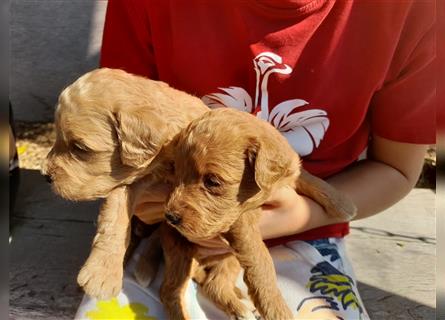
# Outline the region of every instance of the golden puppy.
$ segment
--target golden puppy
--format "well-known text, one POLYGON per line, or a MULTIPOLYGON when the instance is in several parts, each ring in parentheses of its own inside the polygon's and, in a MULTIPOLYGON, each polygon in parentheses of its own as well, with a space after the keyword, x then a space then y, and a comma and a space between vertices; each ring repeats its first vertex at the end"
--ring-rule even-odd
MULTIPOLYGON (((262 206, 274 190, 283 187, 293 188, 299 193, 311 197, 325 208, 327 214, 351 219, 355 215, 356 209, 352 202, 325 182, 301 170, 299 158, 282 135, 268 123, 249 114, 229 109, 215 109, 191 122, 189 126, 179 134, 175 146, 175 176, 174 189, 168 200, 166 218, 169 224, 175 228, 191 242, 221 236, 230 244, 236 258, 244 269, 244 278, 251 298, 260 314, 266 319, 289 319, 293 317, 276 285, 276 277, 272 260, 263 242, 257 224, 262 206)), ((200 269, 195 265, 201 262, 193 251, 188 251, 192 256, 181 259, 179 255, 172 256, 166 252, 165 286, 161 291, 161 298, 172 305, 181 306, 180 302, 184 279, 179 277, 195 276, 195 271, 200 269), (169 268, 168 263, 175 263, 177 268, 169 268), (178 266, 182 266, 181 272, 178 266)), ((220 267, 228 274, 211 279, 214 287, 227 289, 219 291, 217 301, 232 301, 237 298, 233 291, 236 276, 237 268, 220 267), (223 279, 231 279, 231 283, 223 283, 223 279)), ((182 308, 176 308, 178 318, 186 318, 186 313, 182 308)), ((238 317, 236 308, 232 308, 231 313, 238 317)), ((220 263, 227 265, 227 256, 220 263)))
POLYGON ((102 68, 92 71, 82 76, 60 94, 55 114, 56 134, 56 141, 43 166, 42 171, 52 183, 53 190, 64 198, 72 200, 90 200, 100 198, 107 198, 101 208, 98 220, 97 234, 94 239, 91 253, 78 277, 78 281, 88 295, 100 298, 106 298, 116 295, 122 286, 123 260, 128 243, 130 231, 130 220, 137 191, 151 192, 156 190, 156 184, 164 182, 168 172, 168 145, 172 138, 193 119, 209 110, 200 99, 170 87, 162 82, 154 81, 119 70, 102 68), (130 185, 144 185, 133 190, 130 185))
POLYGON ((65 198, 73 200, 89 200, 106 197, 115 188, 122 185, 128 185, 151 171, 150 164, 165 144, 192 120, 209 110, 200 99, 170 87, 162 82, 154 81, 119 70, 102 68, 85 74, 68 87, 60 94, 55 114, 55 122, 57 135, 55 144, 49 154, 43 171, 52 182, 53 190, 65 198))
POLYGON ((160 226, 160 235, 164 256, 165 265, 164 276, 160 292, 160 298, 166 309, 169 319, 187 319, 189 318, 184 305, 184 294, 188 281, 190 278, 200 285, 202 292, 214 303, 229 316, 236 319, 243 319, 249 317, 249 311, 241 300, 244 298, 242 293, 235 285, 236 279, 241 269, 239 262, 234 255, 230 253, 216 256, 204 257, 199 255, 196 245, 188 240, 165 222, 160 226))

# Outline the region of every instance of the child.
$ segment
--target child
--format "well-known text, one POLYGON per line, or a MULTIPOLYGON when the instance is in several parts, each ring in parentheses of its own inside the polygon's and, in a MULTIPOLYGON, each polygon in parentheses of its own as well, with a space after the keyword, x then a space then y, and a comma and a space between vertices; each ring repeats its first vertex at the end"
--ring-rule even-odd
MULTIPOLYGON (((210 107, 230 107, 250 112, 272 123, 286 138, 303 159, 303 166, 311 173, 325 179, 352 199, 358 208, 357 220, 373 215, 396 203, 413 188, 419 175, 427 145, 434 142, 434 73, 435 11, 433 2, 395 2, 298 0, 194 1, 152 1, 110 0, 108 4, 101 59, 101 66, 116 68, 164 81, 175 87, 200 97, 210 107)), ((344 248, 344 238, 349 232, 349 223, 329 218, 317 203, 290 190, 276 191, 265 208, 260 227, 275 263, 279 286, 289 306, 297 317, 304 319, 369 319, 357 290, 355 277, 344 248)), ((120 310, 131 309, 147 316, 166 317, 157 294, 162 275, 148 289, 140 287, 126 274, 122 292, 116 301, 107 303, 120 310)), ((187 288, 187 308, 192 318, 224 318, 223 314, 202 297, 192 282, 187 288)), ((136 209, 136 215, 148 224, 155 215, 163 215, 162 204, 167 194, 157 198, 143 199, 136 209)), ((76 317, 95 319, 106 303, 84 298, 76 317)), ((212 241, 201 244, 207 254, 223 249, 223 244, 212 241)))

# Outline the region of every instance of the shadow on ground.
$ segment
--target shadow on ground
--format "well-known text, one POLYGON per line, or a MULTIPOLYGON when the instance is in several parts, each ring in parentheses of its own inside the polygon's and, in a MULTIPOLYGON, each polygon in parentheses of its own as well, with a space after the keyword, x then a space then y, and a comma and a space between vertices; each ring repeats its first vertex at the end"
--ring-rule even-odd
POLYGON ((359 281, 358 284, 359 291, 366 309, 371 319, 376 320, 430 320, 435 319, 435 309, 431 307, 390 292, 371 286, 359 281))
POLYGON ((11 220, 11 227, 12 241, 10 245, 10 318, 15 319, 68 319, 72 319, 82 294, 76 283, 76 276, 90 249, 91 242, 95 229, 94 223, 98 210, 98 203, 94 202, 86 203, 74 203, 63 200, 51 192, 50 186, 44 179, 37 170, 21 170, 21 182, 17 196, 15 212, 11 220))

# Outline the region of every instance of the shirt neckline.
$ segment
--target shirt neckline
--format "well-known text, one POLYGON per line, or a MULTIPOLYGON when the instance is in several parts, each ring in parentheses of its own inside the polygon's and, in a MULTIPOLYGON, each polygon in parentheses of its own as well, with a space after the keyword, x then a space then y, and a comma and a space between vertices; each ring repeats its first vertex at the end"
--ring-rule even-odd
POLYGON ((318 10, 319 9, 329 2, 329 0, 247 0, 248 5, 264 14, 269 16, 282 17, 295 17, 308 14, 318 10))

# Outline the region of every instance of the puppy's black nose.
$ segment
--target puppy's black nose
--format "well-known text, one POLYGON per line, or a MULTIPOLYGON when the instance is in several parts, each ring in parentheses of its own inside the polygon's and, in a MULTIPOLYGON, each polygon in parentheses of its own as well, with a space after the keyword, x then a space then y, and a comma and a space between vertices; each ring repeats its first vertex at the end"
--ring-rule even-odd
POLYGON ((169 223, 173 224, 171 225, 176 225, 180 224, 181 220, 182 220, 180 216, 179 216, 173 212, 166 212, 165 216, 169 223))
POLYGON ((48 183, 52 183, 52 179, 50 175, 44 175, 45 178, 48 183))

